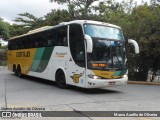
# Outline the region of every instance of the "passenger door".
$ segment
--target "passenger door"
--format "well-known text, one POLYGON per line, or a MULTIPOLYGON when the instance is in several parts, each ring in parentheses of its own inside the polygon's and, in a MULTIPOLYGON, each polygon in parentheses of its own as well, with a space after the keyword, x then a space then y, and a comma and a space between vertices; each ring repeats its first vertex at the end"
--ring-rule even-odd
POLYGON ((85 47, 83 33, 81 25, 77 24, 71 24, 69 27, 69 40, 70 54, 71 52, 70 58, 67 64, 67 72, 69 76, 69 82, 73 85, 81 87, 84 87, 85 83, 85 47))

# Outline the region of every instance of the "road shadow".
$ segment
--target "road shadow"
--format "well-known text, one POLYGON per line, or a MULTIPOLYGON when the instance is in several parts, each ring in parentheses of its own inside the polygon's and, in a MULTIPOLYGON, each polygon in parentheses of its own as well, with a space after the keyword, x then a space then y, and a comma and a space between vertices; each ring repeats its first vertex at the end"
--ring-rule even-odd
MULTIPOLYGON (((51 86, 61 89, 61 90, 78 92, 86 94, 118 94, 123 92, 120 91, 112 90, 108 89, 111 87, 106 88, 108 87, 104 88, 82 88, 75 86, 67 85, 69 86, 65 89, 60 88, 56 85, 55 81, 52 81, 44 79, 31 76, 23 76, 21 79, 28 81, 29 81, 45 85, 50 86, 51 86)), ((18 77, 14 74, 12 74, 12 75, 18 77)))
MULTIPOLYGON (((20 78, 20 79, 33 82, 45 85, 54 86, 56 86, 56 83, 53 81, 51 81, 49 80, 36 77, 25 75, 24 74, 22 78, 20 78)), ((16 77, 18 77, 14 74, 11 74, 16 77)))
POLYGON ((121 91, 111 90, 108 88, 109 89, 105 89, 108 87, 104 88, 88 88, 90 89, 86 88, 82 88, 74 86, 69 86, 69 90, 73 91, 74 89, 74 91, 83 93, 88 94, 116 94, 123 93, 121 91))

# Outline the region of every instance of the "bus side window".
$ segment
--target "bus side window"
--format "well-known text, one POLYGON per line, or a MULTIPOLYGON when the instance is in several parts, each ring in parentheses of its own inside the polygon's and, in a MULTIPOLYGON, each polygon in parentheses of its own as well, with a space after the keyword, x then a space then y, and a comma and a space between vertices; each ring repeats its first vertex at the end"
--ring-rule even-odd
POLYGON ((47 44, 48 47, 52 46, 52 40, 49 39, 48 42, 48 46, 47 44))
POLYGON ((33 37, 34 41, 34 47, 36 48, 41 47, 41 39, 40 39, 41 37, 38 32, 37 35, 36 33, 33 37))
POLYGON ((16 40, 15 40, 12 45, 12 49, 15 50, 17 49, 17 46, 16 48, 17 44, 16 40))
POLYGON ((13 50, 13 45, 14 45, 10 39, 8 42, 8 48, 9 50, 13 50))
POLYGON ((63 42, 64 46, 68 46, 67 36, 63 38, 63 42))
POLYGON ((16 42, 15 49, 20 49, 20 48, 21 42, 20 44, 19 39, 17 39, 16 42))
POLYGON ((47 32, 46 36, 46 40, 48 45, 47 44, 48 47, 57 45, 57 38, 56 40, 57 36, 55 29, 52 30, 47 32))
POLYGON ((13 46, 14 46, 12 42, 11 41, 10 39, 8 42, 8 48, 9 50, 13 50, 13 46))
POLYGON ((21 48, 24 49, 26 48, 26 42, 25 38, 22 38, 21 41, 21 48))
POLYGON ((63 39, 60 35, 58 38, 58 45, 63 46, 63 39))
POLYGON ((47 34, 48 33, 44 32, 42 33, 41 34, 41 38, 42 46, 40 47, 48 47, 48 42, 47 37, 46 39, 47 34))
POLYGON ((38 33, 36 41, 36 46, 39 47, 43 47, 43 36, 42 35, 38 33))
POLYGON ((26 49, 30 47, 29 45, 29 41, 30 40, 26 39, 26 43, 25 48, 26 49))
POLYGON ((68 46, 67 35, 67 26, 63 26, 65 27, 58 28, 57 31, 58 31, 57 34, 58 45, 61 46, 68 46))

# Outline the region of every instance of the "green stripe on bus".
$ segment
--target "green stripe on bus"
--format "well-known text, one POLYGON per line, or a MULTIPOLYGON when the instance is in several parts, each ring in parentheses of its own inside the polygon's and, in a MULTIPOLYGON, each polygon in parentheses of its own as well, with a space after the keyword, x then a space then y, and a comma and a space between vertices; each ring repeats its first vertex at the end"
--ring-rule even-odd
POLYGON ((31 67, 31 71, 37 72, 36 71, 38 70, 42 57, 45 50, 45 48, 37 48, 36 51, 33 62, 31 67))
POLYGON ((120 74, 120 76, 122 76, 126 74, 127 70, 125 69, 126 70, 122 70, 120 74))
POLYGON ((53 51, 54 47, 46 47, 43 53, 42 58, 39 65, 37 72, 43 72, 46 68, 49 62, 51 55, 53 51))
POLYGON ((119 76, 121 72, 122 71, 116 71, 114 74, 114 76, 119 76))
POLYGON ((128 70, 122 70, 120 71, 116 71, 114 74, 114 76, 122 76, 127 73, 125 72, 128 70))

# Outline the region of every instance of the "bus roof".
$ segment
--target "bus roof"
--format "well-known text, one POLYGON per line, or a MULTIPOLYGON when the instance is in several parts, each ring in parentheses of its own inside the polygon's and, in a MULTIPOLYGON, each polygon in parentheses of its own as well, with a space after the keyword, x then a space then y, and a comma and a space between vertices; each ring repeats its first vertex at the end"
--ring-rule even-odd
POLYGON ((54 26, 45 26, 40 28, 39 28, 29 31, 28 33, 17 36, 11 38, 8 40, 11 40, 25 36, 36 33, 41 32, 53 27, 54 26))
POLYGON ((75 21, 66 22, 66 24, 78 23, 84 25, 82 24, 88 23, 89 24, 93 24, 104 25, 117 28, 121 28, 120 27, 115 25, 103 22, 96 21, 88 20, 73 20, 75 21))
POLYGON ((59 23, 59 25, 51 26, 46 26, 32 30, 25 34, 24 34, 10 38, 9 40, 13 40, 14 39, 23 37, 29 35, 41 32, 52 29, 53 28, 62 26, 71 24, 76 23, 81 24, 82 25, 86 23, 87 25, 87 23, 90 24, 104 25, 112 27, 119 28, 120 30, 120 27, 115 25, 103 22, 94 21, 90 20, 72 20, 74 21, 66 22, 59 23))

